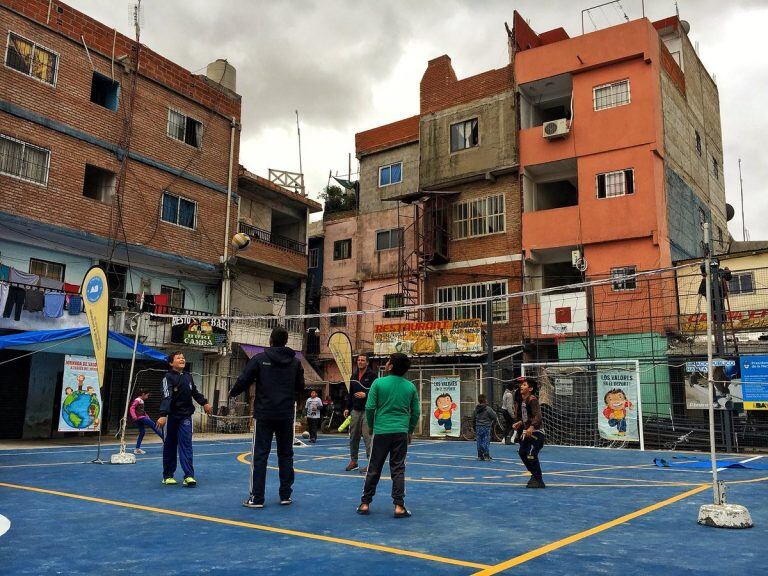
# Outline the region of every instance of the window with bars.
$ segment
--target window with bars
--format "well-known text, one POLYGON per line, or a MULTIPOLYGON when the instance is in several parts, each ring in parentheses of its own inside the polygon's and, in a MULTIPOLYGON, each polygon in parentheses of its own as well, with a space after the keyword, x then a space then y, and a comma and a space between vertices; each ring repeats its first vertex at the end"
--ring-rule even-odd
MULTIPOLYGON (((404 298, 403 294, 400 293, 396 294, 386 294, 384 297, 384 308, 389 309, 396 308, 400 308, 404 306, 404 298)), ((395 318, 404 316, 404 311, 390 311, 388 310, 383 313, 384 318, 395 318)))
POLYGON ((50 157, 50 151, 4 135, 0 133, 0 173, 39 184, 47 185, 50 157))
POLYGON ((58 61, 58 56, 53 52, 33 42, 13 33, 9 33, 5 61, 6 66, 17 71, 51 85, 55 86, 58 61))
POLYGON ((376 236, 376 250, 380 251, 398 247, 403 245, 403 228, 393 228, 395 229, 377 231, 376 236))
POLYGON ((173 138, 200 149, 202 142, 203 127, 202 123, 175 110, 169 108, 167 128, 167 134, 173 138))
POLYGON ((596 178, 597 198, 607 198, 633 194, 634 192, 634 173, 633 169, 622 170, 598 174, 596 178))
POLYGON ((637 286, 636 278, 626 278, 627 275, 632 275, 636 273, 636 266, 624 266, 626 267, 611 268, 612 288, 613 291, 622 291, 635 290, 637 286))
POLYGON ((313 248, 309 250, 308 261, 308 268, 312 269, 318 267, 319 263, 319 248, 313 248))
POLYGON ((163 192, 161 220, 187 228, 191 229, 195 229, 196 225, 196 210, 197 206, 195 202, 188 200, 167 192, 163 192))
POLYGON ((45 278, 63 282, 65 275, 65 264, 42 260, 34 258, 30 258, 29 269, 29 273, 45 278))
MULTIPOLYGON (((491 296, 503 296, 507 294, 508 282, 500 281, 477 283, 437 288, 437 303, 449 305, 438 307, 438 320, 456 320, 478 318, 487 322, 486 312, 487 308, 487 303, 466 304, 451 306, 450 302, 455 302, 491 296)), ((504 322, 508 321, 508 302, 506 298, 493 302, 493 319, 494 323, 504 322)))
POLYGON ((731 280, 728 283, 728 293, 731 295, 750 294, 754 293, 754 274, 751 270, 746 272, 733 272, 731 280))
POLYGON ((347 317, 343 314, 347 312, 347 307, 329 307, 329 313, 333 315, 330 316, 329 323, 331 327, 346 327, 346 319, 347 317))
POLYGON ((594 110, 597 111, 629 104, 630 102, 630 81, 628 79, 593 87, 593 96, 594 110))
POLYGON ((344 239, 335 241, 333 247, 333 260, 342 260, 351 258, 352 239, 344 239))
POLYGON ((457 151, 473 147, 478 146, 479 141, 478 118, 469 120, 450 125, 451 148, 451 152, 457 151))
POLYGON ((505 231, 505 207, 504 194, 479 199, 460 202, 453 205, 453 239, 459 239, 496 233, 505 231))
POLYGON ((379 187, 382 187, 402 182, 402 161, 388 165, 379 167, 379 187))
POLYGON ((161 285, 161 289, 160 293, 163 294, 168 295, 168 306, 174 309, 183 310, 185 301, 185 289, 171 286, 161 285))

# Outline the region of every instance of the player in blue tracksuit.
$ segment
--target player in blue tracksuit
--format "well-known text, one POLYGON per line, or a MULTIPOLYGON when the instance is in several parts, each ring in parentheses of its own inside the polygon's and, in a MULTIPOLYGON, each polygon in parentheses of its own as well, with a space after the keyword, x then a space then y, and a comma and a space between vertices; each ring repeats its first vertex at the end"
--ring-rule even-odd
POLYGON ((174 485, 178 483, 174 478, 177 465, 177 451, 184 474, 183 487, 196 487, 193 464, 192 437, 193 426, 191 417, 195 410, 193 399, 199 403, 207 414, 211 414, 212 408, 205 397, 197 389, 191 374, 183 371, 186 364, 183 352, 175 351, 169 357, 170 370, 166 373, 162 383, 163 399, 160 406, 160 417, 157 422, 159 427, 165 427, 165 441, 163 449, 163 485, 174 485))

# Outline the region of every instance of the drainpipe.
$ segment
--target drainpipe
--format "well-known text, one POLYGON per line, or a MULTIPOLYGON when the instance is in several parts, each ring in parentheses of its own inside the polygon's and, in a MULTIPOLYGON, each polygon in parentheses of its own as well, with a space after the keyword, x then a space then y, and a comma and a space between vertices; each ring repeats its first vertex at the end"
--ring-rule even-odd
POLYGON ((235 116, 231 119, 231 131, 229 161, 227 189, 227 202, 225 228, 225 233, 223 259, 224 271, 222 286, 221 305, 220 311, 221 315, 228 316, 230 311, 230 274, 228 258, 229 256, 231 201, 232 197, 232 186, 234 151, 235 132, 237 125, 235 116))

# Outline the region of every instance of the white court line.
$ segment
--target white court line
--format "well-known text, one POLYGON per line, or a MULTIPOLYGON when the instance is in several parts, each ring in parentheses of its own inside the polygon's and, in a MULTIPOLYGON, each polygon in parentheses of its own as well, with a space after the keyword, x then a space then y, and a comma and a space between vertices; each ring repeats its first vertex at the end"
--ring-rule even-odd
MULTIPOLYGON (((761 455, 750 458, 746 459, 742 461, 738 462, 738 464, 744 464, 764 457, 761 455)), ((722 467, 717 469, 717 471, 722 471, 728 469, 727 465, 726 467, 722 467)), ((711 474, 711 470, 707 473, 711 474)))
MULTIPOLYGON (((82 464, 93 464, 89 461, 76 461, 74 462, 40 463, 28 464, 0 465, 0 469, 5 468, 39 467, 44 467, 82 464)), ((194 454, 195 458, 204 456, 242 454, 242 450, 231 452, 219 452, 194 454)), ((147 460, 158 460, 164 458, 161 454, 160 456, 144 456, 137 458, 136 463, 147 460)))

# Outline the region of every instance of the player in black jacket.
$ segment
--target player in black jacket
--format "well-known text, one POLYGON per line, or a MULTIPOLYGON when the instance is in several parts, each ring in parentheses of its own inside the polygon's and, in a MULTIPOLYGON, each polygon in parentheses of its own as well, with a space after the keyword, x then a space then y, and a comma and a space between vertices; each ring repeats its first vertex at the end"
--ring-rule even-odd
POLYGON ((545 442, 541 409, 537 398, 534 394, 537 390, 536 380, 522 376, 516 379, 519 384, 519 395, 515 394, 514 415, 515 420, 513 427, 520 435, 519 457, 532 476, 527 484, 527 488, 545 488, 539 459, 538 455, 545 442))
POLYGON ((203 394, 198 391, 191 374, 183 371, 186 364, 183 352, 175 351, 169 357, 170 370, 166 373, 162 383, 163 398, 160 407, 160 417, 157 422, 158 427, 165 428, 165 440, 163 450, 163 485, 177 485, 174 475, 177 464, 177 451, 184 474, 183 487, 194 487, 197 483, 194 477, 192 439, 193 426, 191 417, 195 411, 193 399, 199 403, 207 414, 211 414, 212 408, 203 394))
POLYGON ((294 480, 293 453, 295 402, 304 388, 304 371, 293 350, 287 346, 288 334, 284 328, 278 327, 271 332, 270 347, 250 360, 229 393, 231 399, 255 385, 254 417, 255 421, 252 460, 252 474, 249 498, 242 503, 248 508, 263 508, 267 465, 273 435, 276 439, 280 484, 279 490, 280 504, 285 505, 291 504, 292 487, 294 480))

